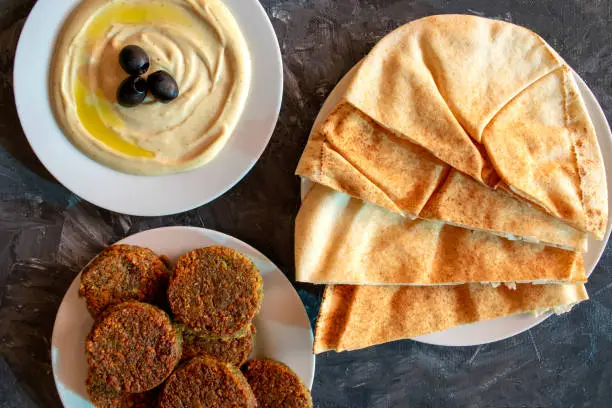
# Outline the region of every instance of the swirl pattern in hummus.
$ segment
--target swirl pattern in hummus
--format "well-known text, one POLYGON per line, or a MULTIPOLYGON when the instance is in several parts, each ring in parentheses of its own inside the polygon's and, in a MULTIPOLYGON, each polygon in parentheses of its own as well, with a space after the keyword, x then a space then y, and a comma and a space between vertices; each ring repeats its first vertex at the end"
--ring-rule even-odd
POLYGON ((219 0, 84 0, 69 17, 57 43, 51 74, 51 100, 57 119, 65 134, 83 153, 105 165, 127 173, 150 175, 180 172, 203 165, 212 159, 227 142, 242 112, 248 92, 251 72, 247 45, 233 16, 219 0), (118 56, 122 48, 131 44, 141 46, 148 54, 152 63, 148 73, 163 69, 175 77, 180 89, 179 97, 166 105, 148 96, 144 104, 130 108, 121 107, 116 100, 116 89, 128 75, 120 68, 118 56))

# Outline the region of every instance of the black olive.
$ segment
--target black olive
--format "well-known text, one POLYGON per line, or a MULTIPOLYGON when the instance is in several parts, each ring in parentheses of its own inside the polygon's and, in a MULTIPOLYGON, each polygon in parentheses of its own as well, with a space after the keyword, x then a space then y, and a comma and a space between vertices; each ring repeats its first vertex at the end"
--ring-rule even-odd
POLYGON ((120 104, 125 107, 132 107, 141 104, 144 100, 147 94, 148 89, 147 82, 144 78, 136 76, 130 76, 122 82, 117 91, 117 99, 120 104))
POLYGON ((119 57, 119 62, 124 71, 131 75, 142 75, 146 73, 150 67, 150 63, 148 55, 141 47, 134 45, 128 45, 121 50, 119 57))
POLYGON ((160 101, 166 103, 178 97, 179 93, 179 88, 177 83, 173 77, 168 73, 164 71, 158 71, 148 76, 147 82, 152 95, 160 101))

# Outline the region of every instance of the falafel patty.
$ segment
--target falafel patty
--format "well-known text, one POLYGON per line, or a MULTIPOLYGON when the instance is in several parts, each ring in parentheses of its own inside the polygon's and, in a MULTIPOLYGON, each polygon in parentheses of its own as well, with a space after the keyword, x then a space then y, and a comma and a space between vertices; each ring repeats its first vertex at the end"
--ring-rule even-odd
POLYGON ((277 361, 266 359, 254 359, 247 362, 242 368, 242 370, 257 400, 259 408, 312 408, 313 406, 311 394, 307 387, 303 384, 299 377, 287 366, 277 361))
POLYGON ((263 297, 263 280, 257 268, 250 259, 236 251, 226 247, 212 246, 191 251, 179 258, 175 269, 171 276, 168 292, 170 306, 177 321, 200 333, 217 336, 232 336, 248 325, 253 318, 259 311, 263 297))
POLYGON ((94 318, 109 306, 131 300, 153 303, 164 296, 169 277, 169 271, 161 258, 150 249, 127 245, 114 245, 106 248, 86 267, 81 276, 79 295, 85 298, 88 309, 94 318))
POLYGON ((172 372, 178 363, 181 355, 181 333, 172 323, 168 315, 155 306, 139 302, 130 301, 113 306, 104 311, 93 327, 86 340, 86 352, 90 371, 104 384, 116 391, 132 393, 138 393, 150 390, 161 384, 172 372))
POLYGON ((219 408, 230 407, 238 407, 253 408, 257 407, 257 402, 246 380, 238 368, 208 357, 195 357, 182 365, 171 375, 164 385, 158 400, 158 408, 192 407, 196 408, 205 407, 215 407, 219 408))
POLYGON ((183 328, 183 350, 181 360, 187 360, 197 356, 208 356, 233 365, 239 367, 246 361, 253 348, 253 340, 256 333, 255 325, 250 324, 245 330, 234 336, 230 337, 216 337, 201 335, 188 328, 183 328))
POLYGON ((150 408, 155 406, 159 388, 142 393, 133 394, 116 391, 109 387, 103 382, 96 378, 90 370, 87 379, 86 386, 88 394, 93 405, 97 408, 150 408))

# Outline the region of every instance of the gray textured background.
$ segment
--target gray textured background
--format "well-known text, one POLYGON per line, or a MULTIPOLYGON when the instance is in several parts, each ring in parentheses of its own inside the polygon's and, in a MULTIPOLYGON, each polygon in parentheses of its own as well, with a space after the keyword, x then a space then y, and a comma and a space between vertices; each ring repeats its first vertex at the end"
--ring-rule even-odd
MULTIPOLYGON (((337 80, 386 33, 405 22, 434 13, 469 13, 515 22, 537 31, 558 50, 592 88, 609 118, 612 113, 612 33, 611 29, 612 1, 580 0, 517 1, 301 0, 262 0, 280 40, 284 61, 285 91, 280 120, 269 147, 253 170, 235 188, 211 204, 175 217, 139 218, 110 213, 78 199, 52 179, 33 155, 19 125, 13 101, 11 78, 14 50, 23 22, 34 2, 30 0, 0 0, 0 407, 61 407, 53 384, 49 352, 51 332, 56 311, 66 289, 81 267, 105 245, 138 231, 168 225, 193 225, 216 229, 240 238, 262 251, 292 278, 293 272, 293 222, 299 204, 298 181, 292 174, 318 109, 337 80)), ((608 250, 588 285, 592 300, 576 308, 571 314, 553 318, 528 332, 499 343, 477 347, 444 348, 403 341, 351 353, 319 355, 313 393, 315 406, 323 408, 350 407, 607 407, 612 406, 612 279, 609 274, 612 263, 612 255, 608 250)), ((297 285, 312 320, 317 312, 321 290, 307 286, 297 285)))

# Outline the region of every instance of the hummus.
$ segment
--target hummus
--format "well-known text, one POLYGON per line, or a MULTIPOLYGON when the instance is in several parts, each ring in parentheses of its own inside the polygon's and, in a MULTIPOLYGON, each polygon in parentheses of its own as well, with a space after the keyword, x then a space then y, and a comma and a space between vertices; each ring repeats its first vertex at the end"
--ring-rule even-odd
POLYGON ((50 79, 51 101, 55 115, 64 133, 77 148, 93 159, 114 169, 127 173, 151 175, 179 172, 200 166, 211 160, 224 146, 236 125, 245 104, 251 77, 248 47, 233 16, 219 0, 84 0, 69 17, 59 37, 52 63, 50 79), (151 66, 146 75, 161 69, 170 73, 178 83, 180 92, 178 98, 166 104, 158 102, 149 95, 142 105, 127 108, 117 104, 116 95, 120 83, 128 76, 119 65, 119 53, 127 45, 141 46, 149 55, 151 66))

